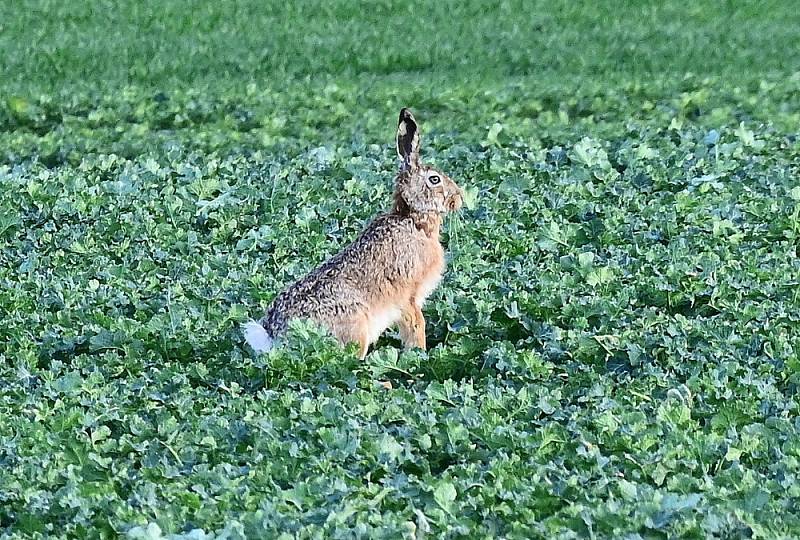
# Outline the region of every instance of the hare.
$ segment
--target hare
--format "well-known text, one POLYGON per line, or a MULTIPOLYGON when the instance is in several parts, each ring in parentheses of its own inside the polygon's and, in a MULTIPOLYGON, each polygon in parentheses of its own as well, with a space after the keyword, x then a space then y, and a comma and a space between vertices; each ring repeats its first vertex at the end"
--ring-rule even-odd
POLYGON ((444 214, 456 211, 462 206, 463 193, 460 187, 444 173, 420 162, 420 141, 419 128, 410 110, 404 107, 400 112, 396 138, 396 150, 402 162, 395 179, 394 200, 391 211, 377 215, 353 242, 313 271, 281 292, 259 322, 251 320, 244 326, 245 339, 257 353, 271 349, 277 337, 286 330, 290 320, 296 318, 311 320, 326 328, 343 344, 358 342, 360 359, 365 357, 369 347, 390 326, 397 324, 404 348, 426 348, 425 320, 421 309, 426 299, 438 285, 445 267, 444 251, 439 240, 440 228, 444 214))

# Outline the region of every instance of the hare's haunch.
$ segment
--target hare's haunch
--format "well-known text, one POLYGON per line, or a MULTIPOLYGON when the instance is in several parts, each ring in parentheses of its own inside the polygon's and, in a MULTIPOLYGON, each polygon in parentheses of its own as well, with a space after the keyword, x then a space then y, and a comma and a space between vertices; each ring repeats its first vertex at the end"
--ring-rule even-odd
POLYGON ((394 202, 391 210, 374 218, 353 242, 313 271, 281 292, 259 322, 251 321, 245 327, 245 339, 259 353, 270 349, 278 336, 285 331, 291 319, 309 319, 327 328, 344 344, 354 341, 360 345, 360 357, 365 357, 369 346, 391 325, 397 324, 405 348, 417 347, 426 349, 425 322, 421 309, 424 302, 439 283, 445 264, 443 249, 438 239, 443 215, 461 208, 463 193, 457 184, 447 175, 421 162, 419 152, 420 138, 418 126, 411 112, 405 108, 400 111, 396 140, 397 153, 402 162, 395 180, 394 202))

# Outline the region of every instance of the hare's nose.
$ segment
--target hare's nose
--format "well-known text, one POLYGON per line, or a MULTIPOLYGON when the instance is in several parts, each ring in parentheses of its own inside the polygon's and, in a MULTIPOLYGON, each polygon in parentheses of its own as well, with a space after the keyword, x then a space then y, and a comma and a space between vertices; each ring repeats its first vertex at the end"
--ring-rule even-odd
POLYGON ((463 198, 460 192, 457 193, 450 199, 449 206, 450 211, 456 211, 460 209, 463 203, 463 198))

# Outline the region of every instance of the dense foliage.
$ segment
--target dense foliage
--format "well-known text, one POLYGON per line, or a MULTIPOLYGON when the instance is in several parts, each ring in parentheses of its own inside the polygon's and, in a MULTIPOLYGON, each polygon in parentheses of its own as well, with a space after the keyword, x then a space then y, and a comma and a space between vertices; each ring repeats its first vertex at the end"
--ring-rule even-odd
POLYGON ((0 113, 0 537, 173 539, 272 538, 792 538, 800 535, 800 181, 800 55, 789 54, 800 33, 793 6, 775 2, 771 9, 691 8, 669 1, 660 8, 578 8, 508 3, 485 17, 483 2, 463 2, 419 20, 426 37, 405 57, 392 47, 412 8, 383 3, 341 33, 326 33, 357 10, 345 1, 316 6, 319 17, 305 21, 303 9, 243 4, 237 19, 199 2, 190 16, 178 6, 114 8, 98 0, 82 8, 36 1, 36 10, 0 13, 0 48, 8 51, 0 113), (449 257, 447 276, 426 307, 430 351, 402 353, 395 332, 387 333, 363 364, 312 327, 296 324, 286 346, 259 357, 245 347, 238 324, 262 311, 278 291, 353 238, 370 216, 388 206, 396 164, 392 144, 397 110, 408 105, 422 125, 424 155, 467 188, 468 208, 448 220, 442 233, 449 257), (172 37, 150 50, 137 37, 131 19, 172 37), (50 32, 23 39, 33 16, 50 32), (120 25, 99 30, 101 7, 120 25), (277 20, 282 30, 257 40, 277 20), (285 57, 265 54, 284 45, 285 57), (703 48, 712 35, 721 47, 703 48))

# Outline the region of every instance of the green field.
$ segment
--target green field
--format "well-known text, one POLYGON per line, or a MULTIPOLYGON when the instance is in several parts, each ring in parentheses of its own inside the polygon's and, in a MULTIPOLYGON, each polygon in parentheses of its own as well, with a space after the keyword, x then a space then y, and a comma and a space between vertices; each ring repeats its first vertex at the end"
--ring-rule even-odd
POLYGON ((145 2, 24 0, 0 7, 0 538, 258 539, 283 538, 731 539, 800 537, 800 14, 794 2, 677 2, 453 1, 145 2), (449 260, 445 278, 426 306, 428 351, 401 352, 396 332, 387 332, 364 362, 312 328, 297 325, 285 346, 257 357, 244 344, 239 323, 261 315, 277 292, 353 239, 371 216, 389 206, 396 161, 393 145, 398 110, 411 107, 423 130, 423 154, 467 189, 469 207, 446 221, 442 234, 449 260), (393 382, 389 391, 373 384, 377 378, 393 382))

